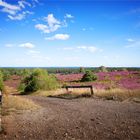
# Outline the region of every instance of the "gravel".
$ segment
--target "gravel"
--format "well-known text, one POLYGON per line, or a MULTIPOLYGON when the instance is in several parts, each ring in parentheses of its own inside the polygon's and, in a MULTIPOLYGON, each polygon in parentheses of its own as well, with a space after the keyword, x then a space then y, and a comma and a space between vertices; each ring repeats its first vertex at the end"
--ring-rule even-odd
POLYGON ((82 98, 69 100, 65 99, 52 98, 48 97, 30 96, 24 96, 22 97, 30 99, 42 107, 37 110, 27 111, 23 111, 19 114, 12 114, 7 116, 3 116, 2 121, 5 132, 0 135, 0 140, 136 140, 140 139, 140 104, 132 102, 121 102, 104 100, 100 99, 90 98, 82 98))

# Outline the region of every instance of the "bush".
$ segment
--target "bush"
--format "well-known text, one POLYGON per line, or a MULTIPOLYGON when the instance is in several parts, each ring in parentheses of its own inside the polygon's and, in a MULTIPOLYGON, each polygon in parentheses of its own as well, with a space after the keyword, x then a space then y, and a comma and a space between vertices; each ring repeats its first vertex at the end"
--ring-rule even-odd
POLYGON ((3 91, 4 89, 3 79, 3 75, 1 71, 0 72, 0 91, 3 91))
POLYGON ((10 79, 10 72, 7 70, 3 70, 3 81, 5 81, 9 79, 10 79))
POLYGON ((93 71, 88 71, 90 70, 86 71, 86 72, 83 76, 81 80, 83 82, 89 81, 93 81, 97 80, 97 76, 96 75, 91 72, 93 71))
POLYGON ((39 90, 49 90, 56 89, 58 87, 58 83, 56 79, 53 75, 49 75, 47 71, 43 69, 35 69, 30 75, 25 77, 22 81, 19 88, 20 88, 21 91, 27 92, 31 92, 39 90))

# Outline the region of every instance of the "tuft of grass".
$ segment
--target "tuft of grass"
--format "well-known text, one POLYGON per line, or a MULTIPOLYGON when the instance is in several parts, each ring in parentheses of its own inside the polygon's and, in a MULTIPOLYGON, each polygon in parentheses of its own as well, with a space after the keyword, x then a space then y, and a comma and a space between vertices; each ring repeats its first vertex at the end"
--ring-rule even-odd
POLYGON ((17 94, 17 89, 13 88, 14 87, 5 86, 5 95, 13 94, 17 94))
POLYGON ((34 102, 28 99, 22 97, 9 95, 7 96, 3 96, 2 112, 2 115, 7 115, 11 113, 12 112, 18 112, 20 110, 34 110, 39 108, 40 106, 35 104, 34 102))
POLYGON ((51 95, 48 97, 52 97, 66 99, 72 99, 81 98, 85 98, 92 97, 92 95, 87 93, 82 94, 78 94, 69 92, 69 93, 62 94, 56 95, 51 95))
POLYGON ((43 96, 47 97, 51 95, 57 95, 65 93, 67 91, 64 89, 56 89, 58 90, 53 90, 47 91, 39 90, 35 92, 30 93, 29 95, 38 96, 43 96))
POLYGON ((91 97, 90 90, 86 89, 76 89, 78 90, 74 89, 70 89, 69 91, 66 91, 66 89, 61 89, 63 88, 55 90, 49 91, 38 91, 30 94, 30 95, 37 96, 51 97, 62 98, 67 99, 71 99, 83 97, 91 97))
POLYGON ((123 101, 127 99, 129 99, 134 100, 132 99, 139 100, 140 98, 140 90, 133 90, 119 89, 112 89, 108 90, 96 90, 95 95, 96 96, 102 98, 104 98, 108 100, 114 100, 123 101))

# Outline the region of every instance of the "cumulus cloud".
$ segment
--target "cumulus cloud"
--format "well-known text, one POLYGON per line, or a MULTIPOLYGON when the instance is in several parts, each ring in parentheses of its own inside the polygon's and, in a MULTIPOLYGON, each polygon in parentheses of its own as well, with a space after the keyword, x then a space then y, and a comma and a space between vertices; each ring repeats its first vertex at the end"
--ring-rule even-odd
POLYGON ((14 15, 8 15, 9 19, 14 20, 21 20, 25 18, 27 14, 34 14, 32 12, 28 11, 23 11, 22 13, 14 15))
POLYGON ((66 14, 65 17, 66 18, 70 18, 70 19, 75 17, 70 14, 66 14))
POLYGON ((55 34, 55 35, 51 37, 45 38, 47 40, 68 40, 70 37, 70 35, 66 34, 55 34))
POLYGON ((17 13, 15 12, 17 11, 6 8, 4 8, 0 11, 7 13, 11 15, 15 15, 17 13))
POLYGON ((48 14, 48 16, 43 18, 45 19, 44 20, 48 22, 48 24, 50 27, 55 25, 56 24, 60 24, 60 21, 55 18, 53 14, 48 14))
POLYGON ((44 17, 44 19, 47 23, 47 25, 45 24, 36 24, 35 27, 36 29, 40 30, 44 33, 50 33, 55 31, 61 27, 62 25, 62 24, 59 20, 55 18, 53 14, 48 14, 48 16, 46 17, 44 17))
POLYGON ((31 49, 35 47, 35 45, 31 43, 27 42, 27 43, 20 44, 19 47, 21 47, 31 49))
POLYGON ((31 4, 29 2, 21 0, 22 1, 18 1, 18 3, 21 8, 25 8, 26 5, 30 7, 31 7, 31 4))
POLYGON ((13 5, 6 2, 2 0, 0 0, 0 6, 1 6, 8 9, 13 10, 21 10, 20 6, 16 5, 13 5))
POLYGON ((12 20, 21 20, 25 18, 25 14, 17 14, 19 15, 11 16, 13 15, 8 15, 8 18, 12 20))
POLYGON ((2 0, 0 0, 0 7, 2 7, 1 11, 5 13, 8 13, 8 15, 7 15, 10 20, 21 20, 25 18, 26 16, 27 15, 32 13, 34 12, 30 12, 24 9, 27 7, 25 6, 32 7, 32 4, 24 0, 19 0, 17 4, 15 5, 8 3, 2 0))
POLYGON ((43 32, 44 33, 50 33, 50 30, 48 26, 44 24, 37 24, 36 23, 35 28, 43 32))

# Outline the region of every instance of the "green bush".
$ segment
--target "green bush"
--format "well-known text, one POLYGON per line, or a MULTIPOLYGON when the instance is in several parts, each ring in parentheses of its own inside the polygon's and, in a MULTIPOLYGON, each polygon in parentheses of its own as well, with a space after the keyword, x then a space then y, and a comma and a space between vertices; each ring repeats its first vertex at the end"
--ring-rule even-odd
POLYGON ((83 82, 93 81, 97 80, 97 76, 94 74, 92 73, 94 72, 87 70, 89 71, 86 71, 81 80, 83 82))
POLYGON ((3 91, 4 89, 3 79, 3 75, 1 71, 0 72, 0 91, 3 91))
POLYGON ((56 79, 53 75, 49 75, 47 71, 43 69, 34 69, 32 73, 24 78, 21 83, 19 88, 20 88, 21 91, 27 92, 31 92, 39 90, 49 90, 56 89, 58 87, 58 83, 56 79))

